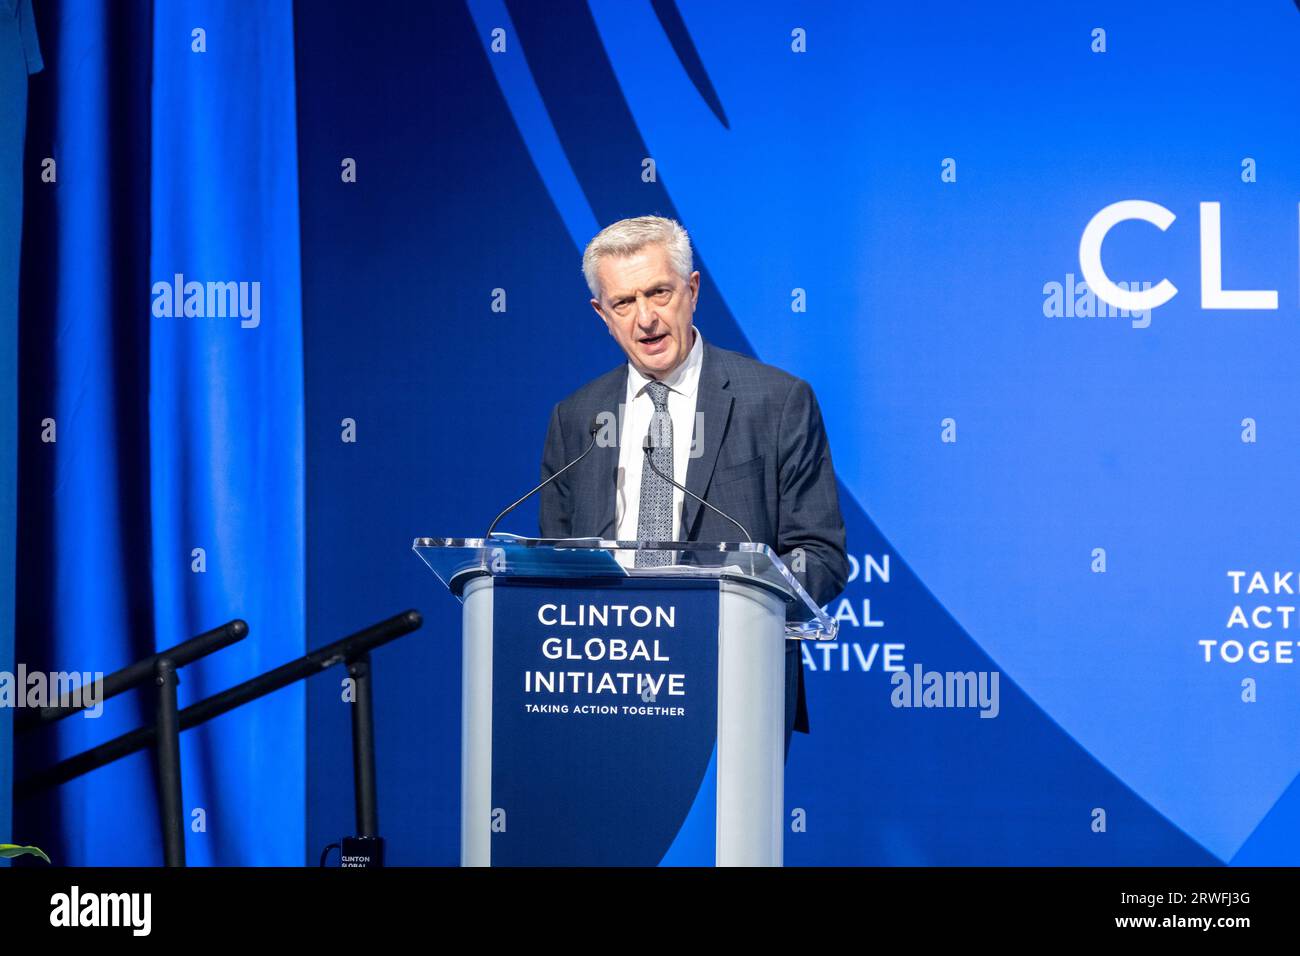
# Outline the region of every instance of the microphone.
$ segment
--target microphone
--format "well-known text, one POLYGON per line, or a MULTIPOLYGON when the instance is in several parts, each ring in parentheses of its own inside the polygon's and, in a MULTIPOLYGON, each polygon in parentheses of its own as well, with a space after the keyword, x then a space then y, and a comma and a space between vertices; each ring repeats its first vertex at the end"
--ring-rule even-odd
POLYGON ((491 524, 484 537, 490 538, 497 524, 508 514, 533 495, 539 491, 585 457, 595 445, 599 425, 598 418, 593 416, 589 424, 588 434, 592 439, 581 454, 503 510, 491 524))
POLYGON ((650 433, 647 433, 643 440, 643 451, 645 455, 645 462, 655 474, 666 481, 675 488, 682 491, 739 528, 749 542, 753 543, 752 537, 746 529, 739 522, 704 499, 677 482, 671 477, 663 473, 654 465, 651 454, 654 444, 650 433))

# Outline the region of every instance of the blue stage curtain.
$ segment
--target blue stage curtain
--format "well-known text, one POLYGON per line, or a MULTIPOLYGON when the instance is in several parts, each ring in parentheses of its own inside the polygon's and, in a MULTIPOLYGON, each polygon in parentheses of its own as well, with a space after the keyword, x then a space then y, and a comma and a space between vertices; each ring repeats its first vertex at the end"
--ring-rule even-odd
MULTIPOLYGON (((302 343, 291 3, 65 1, 37 7, 48 72, 33 84, 25 167, 38 170, 44 156, 56 160, 57 182, 31 186, 25 220, 20 357, 18 652, 31 668, 106 672, 238 616, 250 623, 248 639, 180 672, 182 707, 296 657, 306 649, 302 343), (209 314, 217 299, 190 295, 190 315, 163 308, 179 275, 183 302, 187 283, 233 283, 258 305, 256 320, 209 314)), ((182 735, 188 862, 194 865, 301 865, 304 861, 305 695, 298 684, 182 735)), ((152 866, 162 859, 151 757, 141 753, 15 806, 25 838, 46 840, 56 863, 152 866)), ((152 695, 147 691, 108 702, 100 719, 73 718, 20 740, 19 771, 25 773, 126 731, 152 717, 152 695)))
MULTIPOLYGON (((23 186, 22 164, 29 73, 38 72, 42 66, 30 0, 0 0, 0 672, 13 670, 13 627, 16 529, 17 323, 18 288, 23 186)), ((15 842, 10 836, 12 751, 12 708, 0 708, 0 843, 15 842)))

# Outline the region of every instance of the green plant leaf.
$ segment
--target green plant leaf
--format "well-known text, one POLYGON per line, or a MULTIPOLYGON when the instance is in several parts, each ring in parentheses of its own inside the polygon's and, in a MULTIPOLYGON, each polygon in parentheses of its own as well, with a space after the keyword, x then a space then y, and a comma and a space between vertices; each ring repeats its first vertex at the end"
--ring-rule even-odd
POLYGON ((7 844, 0 844, 0 858, 12 858, 25 855, 33 855, 38 857, 47 863, 51 862, 46 854, 41 850, 34 846, 23 846, 7 844))

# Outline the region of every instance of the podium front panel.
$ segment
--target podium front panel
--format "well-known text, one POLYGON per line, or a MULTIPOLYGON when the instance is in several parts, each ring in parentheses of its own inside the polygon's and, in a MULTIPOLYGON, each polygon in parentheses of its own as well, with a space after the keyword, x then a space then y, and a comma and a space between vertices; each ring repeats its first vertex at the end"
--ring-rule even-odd
POLYGON ((781 861, 784 652, 782 601, 767 591, 731 581, 634 578, 574 581, 482 576, 464 588, 462 799, 462 864, 467 865, 779 865, 781 861))

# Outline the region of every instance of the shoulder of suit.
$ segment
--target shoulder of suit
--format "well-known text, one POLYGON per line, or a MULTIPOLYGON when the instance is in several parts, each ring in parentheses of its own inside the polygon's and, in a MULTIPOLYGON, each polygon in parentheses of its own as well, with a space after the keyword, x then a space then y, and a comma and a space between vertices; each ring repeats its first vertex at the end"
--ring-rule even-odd
POLYGON ((588 382, 560 400, 558 404, 562 413, 568 409, 588 406, 592 401, 597 401, 616 391, 619 396, 623 394, 622 390, 626 388, 627 364, 623 363, 608 372, 588 382))
POLYGON ((798 377, 777 367, 760 361, 742 353, 710 345, 710 352, 726 368, 733 387, 752 385, 768 390, 778 390, 784 393, 799 385, 807 387, 807 383, 798 377))

